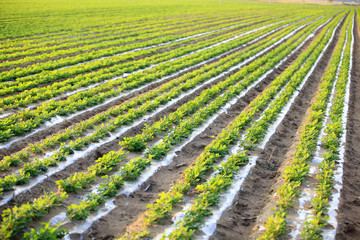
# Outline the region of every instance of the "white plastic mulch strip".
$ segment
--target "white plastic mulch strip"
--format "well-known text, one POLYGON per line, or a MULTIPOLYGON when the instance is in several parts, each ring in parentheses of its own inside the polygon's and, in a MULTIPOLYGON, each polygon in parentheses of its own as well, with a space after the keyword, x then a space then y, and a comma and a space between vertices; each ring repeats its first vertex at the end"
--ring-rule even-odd
MULTIPOLYGON (((312 216, 313 216, 311 209, 308 209, 307 206, 310 202, 312 198, 316 196, 316 194, 312 185, 304 186, 298 199, 299 205, 296 212, 296 216, 290 220, 294 227, 289 234, 292 238, 296 239, 300 234, 306 220, 312 216)), ((322 139, 325 134, 326 126, 329 120, 331 107, 331 102, 332 104, 335 94, 336 88, 336 84, 338 80, 339 73, 343 60, 346 44, 348 40, 346 36, 346 38, 342 50, 340 61, 337 70, 334 83, 333 83, 331 92, 329 100, 324 114, 324 118, 319 136, 318 135, 316 151, 312 160, 309 164, 310 165, 309 176, 316 177, 316 171, 318 168, 319 163, 323 161, 323 159, 321 156, 321 149, 322 151, 321 145, 322 139)))
POLYGON ((355 43, 354 39, 354 35, 355 17, 353 17, 352 34, 352 39, 350 53, 350 66, 348 71, 349 75, 348 80, 346 86, 346 90, 344 98, 344 107, 342 117, 342 126, 343 134, 340 140, 339 155, 339 160, 337 163, 337 167, 334 173, 334 181, 335 183, 333 187, 335 191, 331 195, 329 203, 328 213, 329 217, 328 223, 334 227, 332 228, 324 229, 322 235, 324 239, 335 239, 336 231, 338 227, 337 214, 338 216, 338 208, 340 201, 340 193, 342 189, 343 185, 343 167, 345 156, 346 147, 347 125, 348 113, 349 109, 350 93, 351 77, 351 73, 353 66, 353 48, 355 43))
MULTIPOLYGON (((226 76, 227 73, 240 68, 250 62, 254 59, 270 49, 272 47, 287 38, 293 35, 289 34, 280 41, 280 40, 274 44, 256 54, 243 62, 240 63, 226 71, 217 76, 213 77, 208 80, 203 84, 198 86, 187 93, 182 95, 156 110, 156 111, 146 116, 141 119, 136 121, 132 124, 123 128, 115 134, 113 134, 109 137, 102 140, 97 143, 94 143, 88 146, 85 150, 79 151, 75 151, 74 154, 68 156, 66 162, 60 162, 56 168, 50 168, 46 175, 41 175, 36 177, 27 184, 20 186, 15 186, 14 191, 3 195, 3 197, 0 201, 0 206, 5 204, 9 201, 15 196, 17 196, 23 192, 30 189, 41 182, 45 179, 60 171, 64 169, 68 166, 74 163, 77 159, 85 157, 88 153, 101 146, 107 143, 112 141, 130 129, 142 123, 151 117, 165 109, 171 105, 175 104, 183 98, 192 94, 204 85, 212 82, 216 80, 220 77, 226 76)), ((260 79, 250 86, 252 87, 256 85, 261 79, 260 79)), ((53 153, 48 153, 44 156, 47 157, 53 153)), ((227 107, 222 110, 226 111, 227 107)))
MULTIPOLYGON (((168 165, 172 162, 174 157, 176 157, 178 152, 189 143, 197 136, 207 129, 210 124, 222 113, 226 113, 229 108, 236 103, 238 99, 242 97, 251 89, 264 79, 264 77, 261 77, 247 88, 247 89, 237 96, 235 97, 228 103, 218 112, 206 121, 199 127, 194 130, 187 140, 180 145, 170 151, 164 159, 160 161, 153 161, 151 165, 141 175, 136 181, 132 182, 126 182, 124 185, 124 190, 120 191, 118 195, 124 194, 128 196, 137 189, 153 175, 162 167, 168 165)), ((93 223, 109 213, 112 210, 117 206, 113 205, 114 198, 107 200, 110 204, 105 204, 105 206, 101 207, 100 210, 93 214, 91 214, 87 220, 87 223, 83 223, 77 224, 72 228, 70 230, 70 234, 74 234, 76 233, 81 234, 87 230, 93 223)), ((69 222, 66 218, 65 213, 61 213, 55 216, 51 222, 53 224, 62 220, 64 225, 69 222)), ((93 186, 93 192, 96 192, 100 185, 93 186)), ((266 75, 270 72, 267 72, 266 75)))
MULTIPOLYGON (((213 210, 211 216, 206 218, 205 222, 203 226, 200 230, 204 233, 202 239, 209 239, 215 231, 217 222, 220 218, 225 210, 230 206, 231 206, 234 199, 237 193, 241 190, 242 184, 245 178, 250 174, 251 169, 256 163, 258 156, 251 156, 247 165, 239 171, 240 177, 234 179, 236 179, 231 185, 229 189, 224 193, 222 198, 218 207, 213 210), (247 166, 250 165, 250 167, 247 166)), ((331 38, 318 58, 314 66, 316 66, 318 61, 320 60, 323 54, 328 47, 334 36, 334 32, 331 38)), ((259 144, 259 146, 265 146, 275 132, 272 132, 270 136, 263 139, 259 144)), ((315 68, 313 66, 305 78, 306 79, 297 89, 301 89, 304 85, 303 83, 307 81, 310 75, 311 75, 315 68)), ((288 111, 289 111, 290 107, 285 106, 282 112, 285 116, 288 111)), ((281 115, 276 119, 284 119, 281 115)), ((277 123, 278 121, 274 122, 277 123)))
MULTIPOLYGON (((93 143, 88 146, 83 150, 79 151, 74 151, 74 154, 68 155, 66 161, 60 162, 58 163, 57 167, 51 168, 44 175, 40 175, 31 180, 28 184, 24 185, 15 186, 14 191, 3 195, 0 201, 0 206, 5 204, 9 201, 14 197, 25 191, 30 189, 47 178, 60 171, 64 169, 68 166, 72 164, 78 159, 82 158, 86 156, 92 151, 100 147, 105 144, 110 142, 114 140, 129 130, 143 123, 152 117, 169 107, 177 104, 184 98, 193 94, 199 89, 203 87, 204 85, 213 83, 215 81, 220 77, 225 76, 228 72, 224 72, 219 75, 211 78, 206 81, 202 84, 195 87, 188 92, 181 95, 173 99, 166 104, 160 107, 153 112, 133 122, 132 124, 121 127, 117 133, 111 133, 111 136, 101 140, 97 143, 93 143)), ((237 69, 247 63, 243 62, 227 70, 230 71, 237 69)), ((52 153, 46 153, 45 157, 50 156, 48 155, 52 153)))
MULTIPOLYGON (((236 195, 241 189, 241 187, 245 179, 249 174, 251 169, 256 163, 258 156, 250 156, 249 161, 244 167, 240 169, 236 175, 235 175, 233 183, 231 184, 229 188, 221 197, 220 203, 218 208, 214 208, 211 216, 206 218, 205 222, 201 230, 204 234, 203 239, 208 239, 214 232, 216 228, 216 223, 220 218, 222 214, 232 203, 236 195)), ((164 234, 160 234, 154 239, 159 239, 163 236, 168 236, 171 232, 171 231, 175 229, 177 222, 182 220, 185 215, 185 212, 181 213, 178 213, 173 220, 174 224, 165 230, 164 234)), ((239 146, 240 142, 239 140, 238 142, 232 149, 231 147, 230 153, 233 154, 240 152, 242 150, 239 146)), ((185 206, 183 211, 185 211, 190 207, 188 202, 185 206)), ((270 71, 264 74, 260 79, 262 79, 272 71, 271 69, 270 71)), ((262 141, 261 144, 267 144, 265 143, 271 139, 269 138, 262 141)), ((223 162, 227 160, 230 154, 224 158, 223 162)), ((216 172, 215 170, 210 177, 214 175, 216 172)), ((292 51, 295 52, 298 48, 292 51)))
MULTIPOLYGON (((56 116, 51 119, 45 123, 39 128, 33 131, 32 132, 21 137, 18 137, 13 140, 3 144, 0 144, 0 149, 7 148, 16 142, 21 141, 25 137, 29 137, 44 129, 45 127, 49 127, 60 123, 66 120, 70 120, 86 112, 91 111, 97 108, 101 107, 119 99, 140 91, 145 88, 151 85, 156 84, 160 82, 167 81, 167 80, 191 69, 195 67, 200 66, 214 60, 214 59, 224 57, 230 51, 235 50, 233 49, 211 59, 209 59, 197 64, 176 72, 170 75, 149 83, 130 91, 122 93, 115 97, 108 99, 102 103, 91 107, 75 113, 65 117, 60 116, 56 116)), ((260 28, 252 30, 248 32, 238 35, 234 37, 204 48, 188 54, 186 56, 208 49, 210 49, 234 40, 238 38, 252 33, 258 31, 262 29, 270 26, 275 24, 269 24, 271 25, 264 26, 260 28)), ((291 24, 287 24, 280 27, 251 41, 234 49, 239 49, 267 36, 276 31, 291 24)), ((127 75, 125 75, 106 80, 109 81, 115 80, 127 75)), ((143 71, 144 69, 136 71, 136 72, 143 71)), ((9 117, 5 114, 4 116, 9 117)))
POLYGON ((129 53, 135 52, 143 50, 150 49, 171 44, 177 42, 203 36, 209 34, 220 31, 226 30, 228 29, 238 27, 247 24, 248 22, 245 23, 232 25, 227 27, 217 29, 201 33, 196 34, 189 36, 176 39, 168 42, 162 43, 157 44, 146 47, 138 48, 120 53, 109 56, 99 58, 91 60, 84 62, 79 63, 74 65, 66 66, 58 69, 70 68, 68 67, 70 67, 82 65, 92 62, 122 55, 129 53))

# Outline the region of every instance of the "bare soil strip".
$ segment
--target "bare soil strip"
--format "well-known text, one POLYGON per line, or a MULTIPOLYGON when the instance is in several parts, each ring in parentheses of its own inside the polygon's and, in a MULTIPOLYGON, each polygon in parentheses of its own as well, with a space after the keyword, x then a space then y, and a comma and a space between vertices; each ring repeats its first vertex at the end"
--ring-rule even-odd
MULTIPOLYGON (((36 133, 32 133, 27 136, 17 138, 20 140, 16 140, 11 144, 5 148, 0 149, 0 158, 4 158, 3 157, 19 151, 25 147, 30 143, 34 143, 39 141, 45 138, 50 135, 58 132, 65 128, 72 126, 74 124, 87 119, 107 110, 114 106, 118 105, 128 100, 141 94, 157 88, 163 84, 181 76, 185 74, 196 70, 202 68, 205 64, 207 65, 217 61, 229 55, 242 50, 249 45, 241 46, 222 54, 207 61, 203 64, 189 67, 186 71, 181 71, 180 73, 176 73, 171 77, 165 77, 166 80, 155 83, 149 83, 147 87, 137 91, 132 91, 132 93, 120 98, 101 105, 92 107, 91 110, 86 110, 82 113, 76 115, 76 116, 49 127, 44 126, 37 131, 36 133)), ((262 38, 257 41, 251 42, 254 44, 261 40, 262 38)), ((66 97, 58 99, 61 100, 65 100, 66 97)))
MULTIPOLYGON (((29 190, 20 194, 10 202, 0 207, 0 211, 16 204, 28 202, 32 199, 37 197, 43 193, 44 186, 48 190, 56 191, 57 187, 54 183, 57 180, 67 178, 71 173, 85 170, 89 166, 95 163, 95 160, 110 151, 116 151, 120 149, 118 143, 122 138, 137 135, 145 126, 143 123, 130 129, 114 140, 104 144, 97 149, 87 152, 87 156, 79 159, 73 164, 53 175, 29 190)), ((146 120, 146 124, 151 124, 156 121, 160 120, 164 116, 176 111, 178 107, 200 95, 201 92, 211 87, 215 84, 225 80, 229 76, 234 74, 240 70, 236 69, 210 83, 206 83, 192 94, 184 97, 180 96, 179 101, 171 105, 154 116, 146 120)), ((246 100, 249 94, 254 98, 259 92, 260 86, 264 85, 263 88, 267 85, 269 80, 265 79, 259 84, 260 85, 255 87, 256 95, 250 91, 245 97, 246 100)), ((246 64, 245 66, 249 64, 273 49, 275 46, 270 49, 246 64)), ((301 48, 297 51, 300 52, 301 48)), ((292 57, 288 58, 292 60, 292 57)), ((244 100, 246 102, 250 101, 244 100)), ((153 142, 157 140, 156 138, 153 142)))
MULTIPOLYGON (((134 222, 146 209, 146 205, 153 202, 158 198, 158 194, 164 191, 166 192, 183 173, 184 169, 192 164, 195 159, 199 156, 204 149, 213 139, 213 137, 220 133, 227 125, 235 119, 238 114, 280 74, 286 67, 290 65, 303 50, 305 46, 295 53, 277 69, 271 73, 259 84, 241 99, 225 114, 220 115, 210 126, 206 131, 202 133, 186 146, 182 150, 169 166, 162 168, 146 182, 141 187, 128 197, 121 195, 115 201, 117 208, 112 211, 93 225, 83 236, 84 239, 110 239, 116 236, 121 236, 130 222, 134 222)), ((171 224, 171 220, 169 218, 163 225, 156 229, 152 229, 152 234, 156 235, 159 231, 160 233, 166 225, 171 224)), ((182 210, 179 206, 176 210, 182 210)))
MULTIPOLYGON (((339 27, 333 41, 319 62, 315 71, 311 74, 308 82, 304 87, 304 89, 295 100, 292 106, 282 122, 277 128, 275 133, 265 147, 259 154, 258 160, 252 171, 244 182, 243 187, 234 200, 232 206, 225 211, 217 224, 216 230, 214 234, 210 239, 219 239, 223 240, 228 239, 252 239, 257 237, 256 234, 258 229, 256 224, 260 215, 268 215, 263 212, 271 209, 265 206, 273 201, 272 195, 276 192, 277 181, 281 178, 281 172, 280 168, 284 162, 294 149, 294 141, 301 127, 302 121, 314 95, 316 92, 321 78, 326 68, 336 43, 339 37, 339 27)), ((266 221, 266 217, 261 221, 266 221)))
POLYGON ((345 161, 343 167, 343 187, 340 198, 340 204, 338 212, 338 221, 339 225, 337 231, 336 239, 343 240, 351 239, 355 240, 359 239, 360 233, 360 170, 359 166, 360 158, 360 81, 360 44, 358 20, 358 14, 355 23, 354 31, 355 45, 353 51, 353 68, 351 73, 350 102, 347 126, 348 130, 347 135, 347 142, 345 156, 345 161))

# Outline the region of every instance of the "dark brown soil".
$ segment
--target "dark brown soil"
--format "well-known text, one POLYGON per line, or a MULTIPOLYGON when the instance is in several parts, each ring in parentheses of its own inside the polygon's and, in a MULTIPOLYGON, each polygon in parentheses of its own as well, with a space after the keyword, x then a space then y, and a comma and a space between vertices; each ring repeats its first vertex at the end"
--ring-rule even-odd
MULTIPOLYGON (((18 196, 12 201, 10 203, 0 207, 0 211, 10 206, 17 204, 24 203, 42 194, 44 188, 50 191, 56 191, 57 188, 55 184, 54 185, 55 181, 69 177, 71 173, 82 171, 86 170, 88 166, 94 164, 95 160, 110 151, 116 151, 120 149, 118 143, 122 138, 132 136, 139 134, 144 127, 144 123, 132 128, 123 134, 119 137, 110 142, 103 145, 95 150, 88 153, 86 157, 77 160, 74 164, 69 166, 63 170, 59 172, 48 178, 41 183, 34 187, 29 191, 24 192, 18 196)), ((223 76, 217 79, 211 83, 205 84, 200 88, 192 94, 183 98, 175 104, 173 104, 159 113, 152 117, 145 122, 150 125, 156 121, 160 120, 163 117, 177 110, 178 107, 200 95, 201 92, 224 80, 229 76, 234 74, 240 70, 236 69, 223 76)), ((255 92, 250 92, 245 99, 241 106, 245 106, 251 100, 247 100, 247 98, 253 98, 259 93, 260 89, 265 87, 272 78, 273 80, 271 73, 269 79, 264 81, 256 87, 255 92)), ((222 128, 217 127, 218 130, 222 128)))
MULTIPOLYGON (((146 205, 155 201, 158 197, 159 193, 168 191, 169 189, 183 173, 184 169, 191 165, 195 159, 199 156, 206 146, 213 141, 213 136, 217 135, 236 118, 241 111, 259 94, 288 66, 295 60, 298 55, 303 49, 301 49, 280 66, 271 73, 260 83, 241 99, 226 113, 219 115, 215 121, 202 133, 182 149, 170 165, 162 168, 147 181, 143 184, 141 188, 133 193, 128 199, 126 196, 119 196, 116 201, 117 208, 94 224, 84 235, 84 239, 112 239, 120 236, 125 232, 125 228, 128 227, 129 223, 134 222, 146 209, 146 205), (147 189, 146 193, 143 189, 147 189)), ((151 230, 153 237, 166 226, 172 222, 168 219, 163 224, 159 224, 156 229, 151 230)), ((188 197, 194 194, 189 193, 188 197)))
POLYGON ((252 234, 258 217, 262 212, 267 202, 273 201, 272 195, 275 193, 276 189, 275 185, 277 180, 281 175, 279 169, 289 150, 300 127, 304 116, 316 91, 321 78, 325 70, 339 36, 338 30, 334 40, 319 62, 315 70, 301 92, 295 100, 290 109, 272 137, 263 150, 259 155, 258 161, 245 181, 240 192, 236 196, 232 205, 223 214, 217 224, 216 230, 214 234, 210 239, 218 239, 225 240, 230 239, 253 239, 252 234))
MULTIPOLYGON (((216 240, 251 239, 256 238, 259 233, 257 224, 260 218, 264 213, 269 211, 268 206, 274 202, 273 196, 281 179, 282 170, 299 137, 300 130, 303 125, 310 106, 318 89, 322 75, 326 70, 339 36, 339 29, 333 41, 317 65, 314 71, 274 134, 263 150, 256 150, 259 155, 257 162, 244 182, 240 191, 236 196, 232 204, 222 215, 215 232, 211 239, 216 240)), ((142 216, 146 209, 147 204, 154 203, 159 193, 168 191, 194 161, 222 130, 228 126, 270 83, 295 61, 300 54, 308 47, 312 40, 309 40, 303 47, 293 54, 278 68, 273 70, 265 79, 252 89, 226 112, 220 115, 201 133, 179 151, 169 165, 161 168, 138 189, 129 196, 121 195, 115 198, 115 209, 92 225, 82 236, 73 235, 71 239, 114 239, 124 234, 127 228, 142 216)), ((360 239, 360 174, 359 170, 360 148, 360 99, 360 38, 358 25, 356 22, 355 31, 355 42, 352 75, 346 151, 346 156, 344 167, 343 186, 338 218, 339 222, 336 239, 360 239)), ((115 151, 120 149, 119 143, 124 137, 133 136, 141 132, 145 125, 141 124, 132 128, 114 140, 99 147, 63 170, 53 175, 31 189, 21 194, 7 204, 0 207, 0 211, 13 206, 22 204, 42 195, 43 191, 57 191, 56 181, 66 178, 75 172, 85 171, 97 159, 110 151, 115 151)), ((107 110, 128 100, 158 87, 186 73, 181 73, 170 79, 157 83, 150 84, 147 88, 140 90, 120 99, 86 112, 74 118, 44 129, 31 136, 27 136, 17 141, 8 148, 0 150, 0 159, 4 156, 17 152, 32 143, 38 142, 46 137, 107 110)), ((226 76, 219 78, 212 84, 205 84, 193 94, 183 98, 177 103, 170 106, 145 122, 150 125, 165 116, 177 110, 178 107, 200 95, 200 93, 238 71, 234 70, 226 76)), ((66 210, 66 205, 77 202, 80 195, 86 194, 88 189, 71 195, 64 204, 54 209, 47 215, 27 225, 26 231, 33 227, 38 227, 40 222, 48 221, 52 216, 66 210)), ((150 234, 153 238, 172 222, 169 218, 151 228, 150 234)), ((193 199, 197 194, 190 191, 186 198, 193 199)), ((139 154, 130 153, 126 161, 139 154)), ((228 52, 226 56, 242 49, 240 48, 228 52)), ((189 73, 204 66, 190 68, 189 73)), ((211 62, 219 61, 220 57, 214 57, 211 62)), ((158 135, 150 144, 163 137, 158 135)), ((176 206, 175 210, 180 211, 182 206, 176 206)))
MULTIPOLYGON (((90 111, 87 111, 75 117, 70 120, 65 121, 50 127, 48 127, 30 136, 26 137, 22 137, 21 140, 15 142, 5 149, 0 149, 0 159, 4 158, 3 157, 19 151, 24 148, 30 143, 35 143, 41 140, 54 133, 58 132, 63 129, 71 126, 77 123, 88 119, 102 112, 106 111, 112 107, 120 104, 132 98, 156 88, 167 82, 168 82, 185 74, 194 71, 203 67, 205 65, 201 65, 196 67, 191 67, 188 71, 178 74, 173 77, 161 82, 151 84, 147 87, 142 90, 136 91, 128 96, 112 101, 106 105, 100 106, 90 111)), ((241 47, 228 51, 224 56, 220 57, 216 57, 211 60, 206 64, 210 64, 219 60, 229 55, 238 51, 240 51, 245 47, 241 47)), ((63 98, 62 101, 67 98, 63 98)))
POLYGON ((341 192, 340 207, 339 205, 338 219, 339 225, 337 231, 336 239, 341 240, 356 240, 360 239, 360 147, 359 149, 360 143, 360 49, 359 28, 357 18, 354 29, 355 41, 355 45, 353 51, 353 68, 351 74, 350 97, 347 128, 347 140, 345 156, 345 161, 343 167, 343 188, 341 192))

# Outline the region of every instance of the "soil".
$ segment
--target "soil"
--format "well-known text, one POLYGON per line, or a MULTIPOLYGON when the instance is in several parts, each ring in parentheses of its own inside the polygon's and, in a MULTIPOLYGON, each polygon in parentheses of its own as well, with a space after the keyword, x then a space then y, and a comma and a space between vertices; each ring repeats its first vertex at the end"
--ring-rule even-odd
MULTIPOLYGON (((284 168, 288 165, 295 150, 296 144, 300 138, 301 128, 306 122, 306 118, 319 86, 321 78, 326 70, 339 36, 339 29, 334 38, 305 85, 276 131, 263 150, 259 149, 255 151, 259 156, 258 160, 247 177, 232 204, 221 216, 214 234, 210 239, 214 240, 253 239, 259 237, 265 222, 275 204, 274 195, 278 186, 282 184, 282 175, 284 168)), ((225 113, 221 114, 201 133, 179 151, 169 165, 161 168, 129 196, 121 195, 114 198, 116 208, 96 222, 82 235, 72 235, 71 239, 115 239, 125 233, 128 228, 133 227, 145 211, 148 204, 153 203, 161 192, 167 192, 182 175, 185 169, 190 166, 194 161, 222 130, 228 126, 270 83, 295 61, 300 54, 308 47, 312 40, 310 40, 300 49, 291 55, 289 59, 271 73, 267 77, 240 99, 225 113)), ((339 223, 336 239, 360 239, 360 178, 359 165, 360 153, 359 145, 360 137, 360 40, 359 27, 356 22, 355 42, 351 86, 346 153, 344 166, 343 187, 341 194, 338 219, 339 223)), ((44 191, 57 191, 56 180, 65 179, 73 173, 85 171, 87 167, 93 165, 97 159, 110 151, 116 151, 120 149, 119 143, 124 137, 133 136, 141 132, 145 125, 139 124, 112 141, 102 145, 98 148, 87 153, 86 157, 80 158, 73 164, 49 177, 29 190, 20 194, 8 203, 0 207, 0 212, 4 209, 25 203, 42 195, 44 191)), ((159 83, 154 83, 123 98, 116 100, 75 117, 50 127, 45 128, 35 134, 21 138, 8 148, 0 150, 0 158, 18 151, 30 144, 40 141, 48 136, 89 118, 109 109, 141 94, 156 88, 186 73, 182 73, 159 83)), ((165 116, 177 110, 179 106, 193 99, 203 91, 238 71, 234 70, 226 76, 219 78, 213 83, 204 84, 194 94, 184 97, 177 103, 171 105, 145 122, 150 125, 165 116)), ((33 227, 38 227, 40 222, 44 222, 59 213, 66 210, 66 205, 77 202, 82 195, 87 194, 89 190, 84 190, 70 195, 63 205, 55 208, 47 215, 27 225, 26 231, 33 227)), ((152 238, 162 232, 173 221, 169 218, 150 229, 150 234, 152 238)), ((194 199, 197 193, 189 191, 185 200, 194 199)), ((127 159, 122 164, 140 154, 136 153, 129 153, 127 159)), ((183 203, 177 205, 173 211, 180 211, 183 203)), ((191 67, 187 72, 193 71, 204 66, 191 67)), ((149 145, 163 137, 158 135, 149 145)), ((229 51, 228 55, 244 48, 240 48, 235 50, 229 51)), ((215 56, 211 63, 221 59, 215 56)), ((64 226, 70 227, 71 223, 64 226)), ((98 179, 96 183, 103 181, 98 179)))
MULTIPOLYGON (((72 173, 86 170, 88 166, 94 164, 96 159, 110 151, 116 151, 120 149, 118 142, 123 139, 121 138, 133 136, 140 133, 144 127, 144 123, 132 128, 117 138, 110 142, 103 145, 95 150, 88 152, 87 156, 79 159, 73 164, 67 167, 63 170, 51 176, 29 190, 19 195, 10 202, 0 207, 0 211, 9 207, 26 202, 41 195, 44 188, 50 191, 57 191, 57 187, 54 183, 58 180, 66 178, 72 173)), ((236 69, 223 76, 211 83, 205 84, 191 95, 184 97, 177 103, 170 106, 154 116, 148 119, 146 123, 151 125, 154 122, 159 120, 164 116, 175 111, 178 107, 200 95, 201 92, 211 87, 215 84, 225 80, 229 76, 234 74, 240 70, 236 69)), ((268 78, 262 81, 262 83, 256 86, 255 90, 249 92, 239 106, 245 107, 251 100, 253 98, 262 91, 267 84, 274 78, 274 74, 281 72, 281 70, 275 69, 276 73, 270 74, 268 78)), ((285 63, 278 68, 282 69, 287 63, 285 63)), ((235 110, 235 118, 239 111, 235 110)), ((222 129, 218 125, 217 129, 222 129)), ((288 58, 293 60, 293 57, 288 58)), ((261 55, 267 54, 265 52, 261 55)))
MULTIPOLYGON (((98 107, 90 111, 87 111, 77 116, 50 127, 47 127, 31 135, 22 137, 17 137, 21 140, 15 142, 5 149, 0 149, 0 159, 4 158, 3 157, 19 151, 24 148, 30 143, 35 143, 53 134, 58 132, 63 129, 67 128, 77 123, 88 119, 102 112, 106 111, 112 107, 120 104, 128 100, 141 94, 157 88, 163 84, 188 73, 194 71, 203 67, 205 65, 201 65, 196 67, 191 67, 186 71, 160 82, 151 84, 142 90, 136 91, 131 94, 127 96, 110 102, 104 105, 98 107)), ((241 47, 228 51, 223 57, 216 57, 210 60, 207 65, 219 60, 229 55, 242 50, 245 47, 241 47)), ((65 98, 61 98, 60 101, 67 99, 65 98)))
MULTIPOLYGON (((170 165, 162 168, 158 171, 136 191, 128 198, 123 195, 119 196, 115 201, 117 208, 112 211, 93 225, 83 236, 84 239, 112 239, 120 236, 125 233, 126 228, 129 227, 129 222, 135 222, 146 209, 146 205, 152 203, 158 198, 158 194, 162 192, 167 192, 169 189, 183 173, 186 168, 192 164, 194 160, 198 157, 207 145, 213 141, 213 137, 220 133, 222 129, 229 125, 248 104, 251 101, 259 94, 288 66, 295 60, 297 56, 303 49, 300 49, 277 69, 266 77, 264 81, 260 83, 241 99, 225 114, 219 115, 215 121, 202 133, 191 142, 184 147, 177 157, 176 156, 170 165)), ((154 237, 164 229, 164 227, 172 222, 168 219, 151 230, 151 235, 154 237)), ((194 197, 194 193, 187 194, 187 198, 194 197)), ((177 211, 182 208, 177 207, 177 211)))
POLYGON ((336 239, 341 240, 358 240, 360 237, 360 162, 360 148, 359 150, 360 142, 360 44, 358 20, 359 16, 357 16, 356 23, 354 28, 355 44, 353 51, 353 68, 351 74, 350 97, 347 128, 348 129, 347 136, 347 140, 345 156, 345 161, 343 167, 343 187, 341 192, 339 209, 338 214, 338 226, 336 239))
POLYGON ((220 219, 217 223, 216 231, 210 239, 215 240, 219 239, 223 240, 230 239, 257 239, 259 228, 257 224, 266 220, 272 207, 266 206, 270 204, 273 208, 274 199, 273 196, 277 188, 280 184, 281 180, 283 166, 294 151, 294 143, 298 138, 302 123, 313 97, 317 90, 321 78, 327 66, 336 42, 339 36, 338 30, 334 40, 319 62, 309 80, 301 92, 295 100, 290 109, 274 134, 259 155, 258 161, 245 181, 241 189, 236 196, 232 205, 225 211, 220 219))

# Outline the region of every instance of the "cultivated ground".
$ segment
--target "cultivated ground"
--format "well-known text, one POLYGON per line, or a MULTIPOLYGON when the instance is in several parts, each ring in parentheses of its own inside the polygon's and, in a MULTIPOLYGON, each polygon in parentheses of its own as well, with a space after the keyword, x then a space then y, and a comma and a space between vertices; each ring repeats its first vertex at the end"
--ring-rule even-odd
POLYGON ((8 10, 0 14, 2 30, 0 44, 0 176, 0 239, 46 239, 50 236, 69 239, 360 239, 360 181, 359 176, 360 142, 360 51, 359 8, 350 7, 251 2, 173 1, 93 1, 62 2, 42 0, 37 2, 1 2, 2 8, 8 10))

